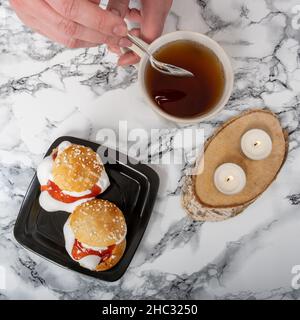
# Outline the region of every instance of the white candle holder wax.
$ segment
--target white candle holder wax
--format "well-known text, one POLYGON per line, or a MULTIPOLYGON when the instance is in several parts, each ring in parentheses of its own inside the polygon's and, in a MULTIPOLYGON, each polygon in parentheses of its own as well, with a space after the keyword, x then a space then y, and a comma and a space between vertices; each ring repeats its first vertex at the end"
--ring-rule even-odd
POLYGON ((246 175, 243 169, 239 166, 233 163, 225 163, 216 169, 214 177, 214 182, 217 189, 224 194, 228 195, 232 195, 240 193, 246 185, 246 175))
POLYGON ((244 134, 241 140, 241 148, 243 152, 249 159, 256 160, 261 160, 265 159, 271 154, 273 146, 271 138, 265 131, 258 129, 252 129, 244 134))

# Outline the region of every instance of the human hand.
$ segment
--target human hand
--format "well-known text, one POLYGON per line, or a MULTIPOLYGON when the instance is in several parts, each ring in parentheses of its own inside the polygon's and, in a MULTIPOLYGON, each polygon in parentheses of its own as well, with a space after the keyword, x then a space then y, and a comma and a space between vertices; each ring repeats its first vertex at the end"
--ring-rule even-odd
MULTIPOLYGON (((114 14, 114 9, 126 10, 125 15, 128 9, 129 0, 110 0, 110 10, 104 10, 98 7, 100 0, 10 0, 10 4, 20 19, 29 27, 47 37, 70 48, 91 47, 104 43, 113 46, 121 46, 120 40, 127 35, 127 26, 121 16, 114 14)), ((128 43, 127 39, 123 38, 123 42, 128 43)))
MULTIPOLYGON (((131 31, 131 33, 142 38, 144 40, 149 43, 153 41, 162 34, 163 28, 170 9, 172 5, 172 0, 141 0, 141 10, 133 9, 127 11, 126 17, 128 20, 140 24, 140 29, 136 29, 131 31)), ((137 55, 132 52, 128 52, 120 56, 118 64, 121 65, 126 65, 138 63, 140 59, 137 55)), ((118 47, 114 46, 109 46, 113 51, 117 52, 118 47)), ((121 44, 126 45, 122 39, 121 44)))

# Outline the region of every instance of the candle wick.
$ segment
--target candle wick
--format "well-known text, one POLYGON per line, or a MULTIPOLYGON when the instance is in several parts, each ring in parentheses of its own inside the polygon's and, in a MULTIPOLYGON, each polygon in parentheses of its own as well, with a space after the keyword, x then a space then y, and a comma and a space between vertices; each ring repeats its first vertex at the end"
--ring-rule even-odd
POLYGON ((234 180, 233 176, 229 176, 228 178, 227 176, 226 182, 230 182, 230 181, 234 180))
POLYGON ((260 141, 256 141, 254 144, 255 148, 256 147, 261 145, 261 142, 260 141))

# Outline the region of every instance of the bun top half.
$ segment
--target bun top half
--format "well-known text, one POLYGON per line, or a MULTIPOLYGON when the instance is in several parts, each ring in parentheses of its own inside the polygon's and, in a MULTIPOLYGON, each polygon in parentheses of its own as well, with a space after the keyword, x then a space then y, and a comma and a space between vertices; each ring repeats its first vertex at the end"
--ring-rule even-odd
POLYGON ((58 185, 60 189, 72 192, 81 192, 92 189, 99 179, 104 167, 99 156, 90 148, 79 145, 72 144, 58 154, 54 161, 53 169, 52 170, 53 182, 58 185))
POLYGON ((70 216, 70 225, 77 240, 89 246, 96 247, 106 247, 120 243, 125 239, 127 231, 126 221, 122 212, 116 205, 108 201, 100 199, 94 199, 78 206, 70 216))

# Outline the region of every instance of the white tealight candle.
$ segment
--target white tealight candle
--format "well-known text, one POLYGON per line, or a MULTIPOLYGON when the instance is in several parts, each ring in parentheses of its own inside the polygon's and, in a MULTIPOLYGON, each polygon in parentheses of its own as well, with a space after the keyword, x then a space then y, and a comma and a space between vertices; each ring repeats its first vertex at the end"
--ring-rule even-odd
POLYGON ((266 158, 271 154, 272 150, 272 142, 271 138, 265 131, 258 129, 252 129, 244 134, 241 140, 241 147, 243 152, 249 159, 256 160, 262 160, 266 158))
POLYGON ((229 195, 233 195, 241 192, 244 188, 246 184, 246 175, 243 169, 239 166, 233 163, 226 163, 217 168, 215 172, 214 178, 214 182, 217 189, 224 194, 229 195))

